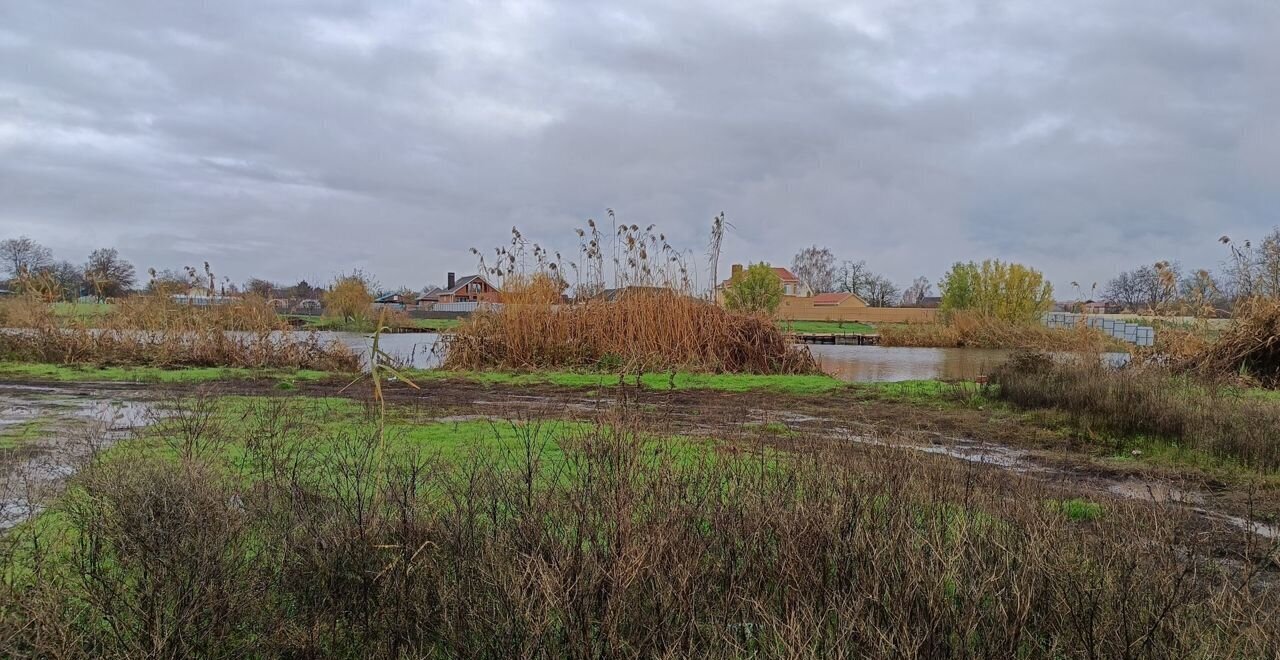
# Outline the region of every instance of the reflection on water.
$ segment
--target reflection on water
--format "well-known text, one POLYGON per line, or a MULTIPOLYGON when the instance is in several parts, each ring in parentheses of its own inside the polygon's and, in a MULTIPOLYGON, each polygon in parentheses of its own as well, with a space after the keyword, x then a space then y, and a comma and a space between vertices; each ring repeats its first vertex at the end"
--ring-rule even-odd
MULTIPOLYGON (((935 379, 946 380, 970 380, 988 374, 1017 351, 1006 349, 880 347, 876 346, 847 346, 813 345, 810 349, 825 371, 842 380, 853 382, 880 382, 935 379)), ((440 336, 434 333, 384 334, 380 340, 380 347, 398 361, 416 368, 427 369, 439 366, 439 356, 433 351, 440 336)), ((319 332, 320 338, 339 341, 367 359, 373 338, 367 334, 336 332, 319 332)), ((1125 353, 1106 356, 1113 362, 1124 361, 1125 353)))
MULTIPOLYGON (((380 348, 394 359, 402 364, 421 369, 429 369, 439 366, 439 358, 433 350, 439 338, 437 333, 396 333, 381 335, 379 342, 380 348)), ((322 331, 316 333, 322 341, 336 340, 350 348, 365 361, 368 357, 372 346, 372 335, 359 333, 322 331)))
POLYGON ((843 380, 854 382, 875 382, 936 379, 947 380, 969 380, 987 374, 1009 359, 1014 351, 1003 349, 880 347, 876 346, 838 346, 816 345, 810 347, 813 354, 825 371, 843 380))

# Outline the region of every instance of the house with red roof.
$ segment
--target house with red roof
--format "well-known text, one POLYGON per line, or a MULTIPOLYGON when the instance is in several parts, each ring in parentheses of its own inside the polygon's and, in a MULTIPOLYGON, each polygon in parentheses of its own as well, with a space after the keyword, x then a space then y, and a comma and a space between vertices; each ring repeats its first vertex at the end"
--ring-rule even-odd
MULTIPOLYGON (((782 283, 784 296, 807 298, 813 296, 814 292, 787 268, 781 267, 770 267, 782 283)), ((722 282, 719 288, 722 289, 730 285, 743 271, 745 267, 741 264, 733 264, 731 268, 731 274, 729 279, 722 282)))

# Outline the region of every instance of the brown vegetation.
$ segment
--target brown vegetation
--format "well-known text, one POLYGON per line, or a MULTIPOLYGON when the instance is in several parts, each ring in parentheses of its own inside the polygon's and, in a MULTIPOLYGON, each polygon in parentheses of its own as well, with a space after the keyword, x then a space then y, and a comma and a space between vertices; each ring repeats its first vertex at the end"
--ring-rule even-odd
POLYGON ((1189 380, 1156 365, 1115 369, 1096 361, 1061 362, 1043 355, 1027 354, 1015 358, 992 373, 991 383, 998 385, 997 396, 1022 407, 1058 409, 1071 415, 1082 428, 1104 430, 1118 437, 1147 436, 1173 442, 1183 447, 1234 460, 1244 465, 1267 470, 1280 469, 1280 403, 1243 395, 1215 384, 1189 380))
POLYGON ((1258 566, 1218 564, 1198 554, 1199 545, 1179 529, 1184 515, 1135 502, 1107 502, 1100 518, 1074 520, 1055 504, 1064 495, 1020 478, 884 449, 792 455, 755 450, 699 458, 674 453, 615 417, 555 442, 535 425, 517 425, 518 448, 510 452, 479 452, 449 460, 412 451, 387 457, 375 423, 315 443, 286 402, 272 401, 256 411, 239 460, 226 462, 216 448, 231 439, 202 423, 174 423, 176 460, 121 453, 85 473, 47 525, 26 526, 0 539, 0 644, 15 657, 555 657, 1274 657, 1280 643, 1280 602, 1275 585, 1254 579, 1258 566))
POLYGON ((112 305, 112 312, 87 319, 58 316, 48 305, 33 298, 21 298, 0 304, 0 319, 9 330, 0 334, 0 355, 1 359, 65 364, 140 365, 167 367, 204 366, 291 368, 354 371, 360 366, 357 357, 337 342, 323 342, 314 334, 293 332, 264 300, 253 295, 227 304, 199 307, 179 304, 164 296, 134 296, 112 305))
POLYGON ((1266 299, 1255 299, 1241 305, 1237 311, 1234 323, 1215 341, 1180 357, 1178 364, 1182 370, 1215 378, 1234 378, 1268 387, 1280 387, 1280 300, 1266 299))
POLYGON ((580 230, 580 263, 567 263, 514 230, 510 247, 497 248, 497 265, 487 268, 482 258, 481 271, 502 281, 504 308, 477 312, 446 338, 444 368, 465 370, 578 368, 635 371, 683 370, 772 374, 816 373, 819 367, 805 348, 792 346, 768 317, 730 312, 694 295, 688 267, 681 252, 671 247, 662 234, 635 225, 618 227, 613 238, 613 295, 606 297, 606 238, 591 220, 586 230, 580 230), (571 284, 564 278, 571 270, 575 275, 573 303, 562 297, 571 284))
POLYGON ((944 323, 885 325, 878 328, 881 345, 907 347, 1006 348, 1053 351, 1075 351, 1098 352, 1115 349, 1120 346, 1119 342, 1096 329, 1082 326, 1070 331, 1049 328, 1037 322, 1012 322, 975 313, 953 312, 944 323))
POLYGON ((770 318, 729 312, 713 304, 666 289, 636 290, 613 301, 590 300, 568 305, 507 304, 501 311, 477 313, 448 336, 445 369, 502 369, 599 368, 654 371, 674 369, 719 372, 792 374, 817 372, 817 365, 806 349, 791 345, 770 318))

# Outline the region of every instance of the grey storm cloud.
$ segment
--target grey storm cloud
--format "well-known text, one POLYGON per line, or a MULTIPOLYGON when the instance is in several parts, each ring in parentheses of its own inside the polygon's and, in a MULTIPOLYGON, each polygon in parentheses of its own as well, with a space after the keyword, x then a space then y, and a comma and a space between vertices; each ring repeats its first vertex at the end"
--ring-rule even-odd
POLYGON ((351 2, 340 0, 177 2, 157 0, 0 1, 0 235, 28 234, 75 261, 95 247, 114 245, 143 269, 209 262, 231 278, 326 279, 339 271, 364 267, 387 284, 418 286, 476 266, 468 248, 502 245, 514 224, 533 240, 572 251, 574 227, 612 207, 623 221, 657 225, 678 245, 702 254, 711 218, 722 209, 733 224, 722 261, 787 261, 801 247, 818 242, 904 282, 921 273, 935 279, 952 261, 998 257, 1037 265, 1057 282, 1104 280, 1122 268, 1169 258, 1191 266, 1214 266, 1224 257, 1217 236, 1259 236, 1280 222, 1280 132, 1272 126, 1280 98, 1280 6, 1264 0, 1076 2, 950 0, 935 2, 351 2))

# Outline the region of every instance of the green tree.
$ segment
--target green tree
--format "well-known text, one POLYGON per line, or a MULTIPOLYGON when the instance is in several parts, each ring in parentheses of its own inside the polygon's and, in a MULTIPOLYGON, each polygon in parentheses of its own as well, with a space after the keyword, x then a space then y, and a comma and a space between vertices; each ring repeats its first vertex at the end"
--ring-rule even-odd
POLYGON ((1016 323, 1032 323, 1051 308, 1053 297, 1053 287, 1039 271, 1020 264, 1002 262, 998 260, 987 260, 979 264, 975 262, 956 263, 939 284, 942 295, 941 311, 945 314, 961 311, 971 311, 986 316, 1016 323))
POLYGON ((783 294, 782 282, 774 271, 768 264, 761 263, 750 266, 736 276, 725 289, 725 305, 729 310, 751 313, 774 313, 780 304, 783 294))

